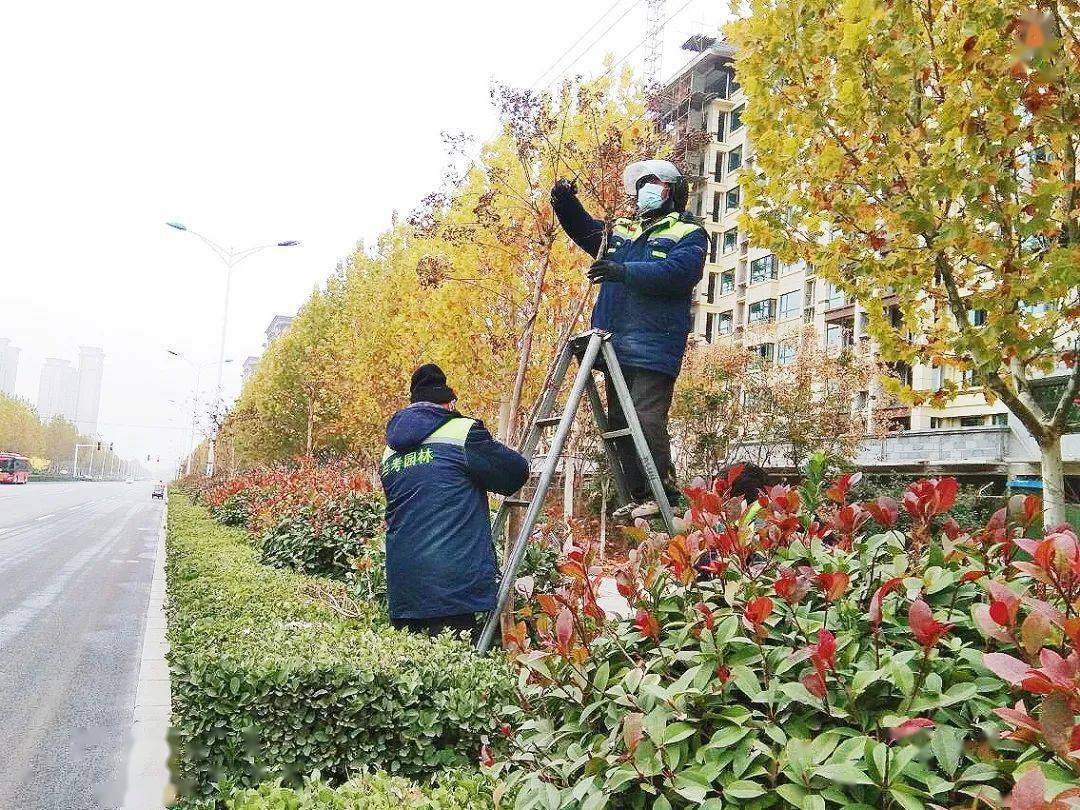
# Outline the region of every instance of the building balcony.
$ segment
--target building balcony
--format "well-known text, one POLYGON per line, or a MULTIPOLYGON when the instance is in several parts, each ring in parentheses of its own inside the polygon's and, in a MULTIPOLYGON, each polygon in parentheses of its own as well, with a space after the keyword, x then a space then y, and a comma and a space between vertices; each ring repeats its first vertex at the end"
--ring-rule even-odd
POLYGON ((835 299, 825 302, 825 307, 824 316, 826 323, 832 323, 849 320, 853 318, 855 309, 855 305, 854 301, 846 301, 842 303, 837 303, 835 299))

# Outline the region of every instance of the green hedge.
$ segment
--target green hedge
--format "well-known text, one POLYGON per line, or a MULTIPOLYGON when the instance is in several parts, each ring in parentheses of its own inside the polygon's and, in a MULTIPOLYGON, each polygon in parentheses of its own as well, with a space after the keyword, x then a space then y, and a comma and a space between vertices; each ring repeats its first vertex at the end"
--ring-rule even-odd
POLYGON ((174 721, 179 739, 178 785, 189 795, 211 796, 214 782, 247 787, 268 779, 281 778, 289 785, 316 771, 332 782, 340 782, 359 769, 374 768, 420 778, 441 767, 475 764, 483 738, 494 726, 494 712, 508 700, 514 685, 508 668, 500 658, 480 659, 464 643, 397 632, 383 625, 376 605, 369 606, 359 619, 347 619, 330 608, 320 593, 346 594, 341 584, 262 566, 242 530, 220 526, 201 508, 180 497, 169 499, 167 599, 174 721))
POLYGON ((454 770, 440 775, 431 786, 421 786, 400 777, 393 777, 381 772, 354 778, 344 785, 334 788, 321 781, 306 784, 301 788, 289 788, 275 782, 237 793, 226 802, 227 810, 414 810, 490 810, 494 805, 491 781, 476 773, 454 770))
POLYGON ((382 536, 385 509, 381 497, 366 493, 350 493, 344 497, 326 502, 317 507, 305 507, 286 514, 272 527, 263 534, 260 543, 262 550, 261 563, 279 568, 288 568, 301 573, 346 581, 354 569, 354 560, 365 555, 369 546, 375 545, 381 550, 384 544, 382 536))

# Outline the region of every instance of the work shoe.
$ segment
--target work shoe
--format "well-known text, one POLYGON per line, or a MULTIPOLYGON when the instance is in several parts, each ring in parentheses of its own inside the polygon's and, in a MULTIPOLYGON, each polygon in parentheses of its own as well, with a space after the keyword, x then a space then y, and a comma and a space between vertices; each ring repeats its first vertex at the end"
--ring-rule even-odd
POLYGON ((659 507, 656 501, 650 499, 639 504, 631 511, 630 515, 632 519, 647 518, 657 515, 660 511, 659 507))
POLYGON ((616 520, 623 520, 630 519, 634 511, 640 507, 639 503, 632 501, 620 506, 612 512, 612 517, 616 520))

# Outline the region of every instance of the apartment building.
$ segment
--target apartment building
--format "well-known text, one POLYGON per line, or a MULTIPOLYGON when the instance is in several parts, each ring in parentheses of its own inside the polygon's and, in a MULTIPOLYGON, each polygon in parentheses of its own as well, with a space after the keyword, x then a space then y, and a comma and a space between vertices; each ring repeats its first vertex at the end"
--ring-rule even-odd
POLYGON ((20 349, 12 344, 8 338, 0 338, 0 395, 15 396, 15 384, 17 376, 20 349))
MULTIPOLYGON (((866 310, 803 263, 784 264, 767 250, 750 244, 737 225, 743 204, 739 176, 754 163, 754 148, 742 119, 749 101, 734 77, 732 46, 713 37, 701 35, 690 38, 682 47, 698 55, 665 85, 659 105, 660 124, 674 137, 674 160, 691 179, 689 210, 702 219, 710 237, 704 277, 694 296, 694 339, 703 342, 731 341, 759 352, 763 358, 782 364, 794 361, 798 339, 809 324, 825 347, 873 352, 866 310)), ((888 424, 890 437, 868 441, 858 461, 865 466, 920 472, 981 473, 1003 478, 1012 474, 1032 473, 1031 465, 1037 458, 1028 434, 1001 403, 989 404, 981 394, 962 394, 942 408, 904 406, 880 391, 867 391, 855 406, 865 409, 868 424, 888 424)), ((963 374, 958 369, 918 366, 892 370, 916 389, 938 390, 950 379, 963 387, 963 374)), ((975 323, 985 313, 974 312, 975 323)))

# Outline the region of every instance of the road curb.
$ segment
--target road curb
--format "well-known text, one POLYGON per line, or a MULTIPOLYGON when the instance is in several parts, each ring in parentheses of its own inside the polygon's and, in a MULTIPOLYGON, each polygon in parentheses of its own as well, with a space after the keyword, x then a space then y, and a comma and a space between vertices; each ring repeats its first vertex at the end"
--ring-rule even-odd
POLYGON ((166 624, 164 611, 165 587, 165 544, 167 521, 167 498, 155 554, 154 570, 149 597, 134 710, 131 746, 128 759, 126 788, 123 805, 124 810, 159 810, 174 796, 167 763, 169 757, 170 693, 169 670, 165 655, 168 648, 165 636, 166 624))

